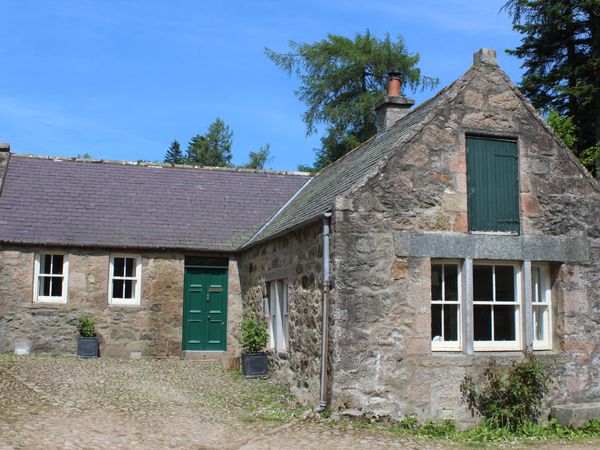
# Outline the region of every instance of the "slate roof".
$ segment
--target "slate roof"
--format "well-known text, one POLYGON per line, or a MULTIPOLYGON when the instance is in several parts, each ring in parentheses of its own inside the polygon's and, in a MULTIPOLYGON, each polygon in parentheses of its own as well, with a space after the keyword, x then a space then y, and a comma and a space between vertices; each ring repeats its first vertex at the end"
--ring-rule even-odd
POLYGON ((236 251, 310 178, 307 174, 192 168, 65 160, 11 154, 0 196, 0 242, 51 245, 183 249, 218 251, 236 251))
POLYGON ((434 117, 440 106, 454 97, 471 76, 473 68, 464 75, 449 85, 428 101, 420 105, 393 125, 390 129, 373 137, 321 171, 284 206, 244 247, 246 247, 282 234, 294 228, 318 219, 323 214, 332 210, 336 197, 342 196, 375 171, 378 165, 386 155, 403 143, 409 140, 434 117))

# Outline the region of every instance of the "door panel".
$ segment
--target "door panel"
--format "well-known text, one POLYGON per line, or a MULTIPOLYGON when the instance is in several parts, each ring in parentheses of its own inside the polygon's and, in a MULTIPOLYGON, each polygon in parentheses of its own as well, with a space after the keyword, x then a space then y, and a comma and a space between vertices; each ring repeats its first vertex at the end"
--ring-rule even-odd
POLYGON ((186 268, 185 277, 184 308, 183 339, 183 350, 226 350, 227 306, 227 269, 199 268, 186 268))

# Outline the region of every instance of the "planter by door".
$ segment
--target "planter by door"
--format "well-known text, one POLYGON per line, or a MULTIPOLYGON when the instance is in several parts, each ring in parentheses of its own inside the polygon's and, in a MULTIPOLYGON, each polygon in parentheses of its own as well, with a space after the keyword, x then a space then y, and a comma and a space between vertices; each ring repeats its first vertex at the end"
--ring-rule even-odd
POLYGON ((267 353, 263 352, 259 352, 261 353, 244 354, 241 355, 242 361, 242 375, 247 378, 265 377, 269 375, 268 368, 268 360, 267 353))
POLYGON ((78 337, 77 346, 77 357, 99 357, 99 339, 96 335, 95 337, 78 337))

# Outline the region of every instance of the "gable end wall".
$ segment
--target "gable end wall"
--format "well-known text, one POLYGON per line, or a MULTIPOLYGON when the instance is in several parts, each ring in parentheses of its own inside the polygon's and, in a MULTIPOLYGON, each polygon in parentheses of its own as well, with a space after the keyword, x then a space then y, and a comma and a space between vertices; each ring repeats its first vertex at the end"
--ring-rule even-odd
MULTIPOLYGON (((337 199, 334 212, 333 249, 335 279, 332 304, 332 352, 334 380, 331 387, 332 408, 348 412, 382 414, 400 418, 413 413, 421 418, 452 418, 464 421, 473 420, 460 400, 459 383, 467 372, 479 374, 492 358, 503 365, 522 357, 522 352, 431 353, 430 268, 433 254, 409 251, 405 241, 410 234, 435 233, 437 242, 444 243, 444 236, 463 236, 467 240, 475 237, 468 234, 466 162, 466 135, 474 135, 517 139, 519 151, 519 195, 522 237, 541 242, 576 241, 578 249, 566 248, 565 253, 577 256, 552 263, 554 315, 554 347, 552 351, 536 353, 552 367, 552 383, 548 403, 598 399, 600 394, 600 221, 600 193, 574 160, 522 102, 502 71, 483 64, 476 67, 460 93, 448 104, 441 105, 434 119, 407 144, 398 147, 380 172, 346 198, 337 199)), ((464 258, 458 245, 454 257, 464 258)), ((450 257, 454 255, 441 252, 438 257, 450 257)))

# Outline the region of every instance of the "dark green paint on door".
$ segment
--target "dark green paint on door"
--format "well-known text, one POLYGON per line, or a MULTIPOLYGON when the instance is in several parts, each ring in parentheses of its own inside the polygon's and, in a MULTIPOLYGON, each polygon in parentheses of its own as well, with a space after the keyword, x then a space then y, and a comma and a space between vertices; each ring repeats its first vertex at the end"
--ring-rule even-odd
POLYGON ((518 169, 518 149, 515 141, 467 137, 467 174, 469 231, 480 231, 519 232, 519 192, 518 169))
POLYGON ((185 288, 184 297, 183 346, 183 350, 198 350, 202 351, 213 350, 226 351, 227 309, 227 268, 206 268, 186 267, 184 283, 185 288))

